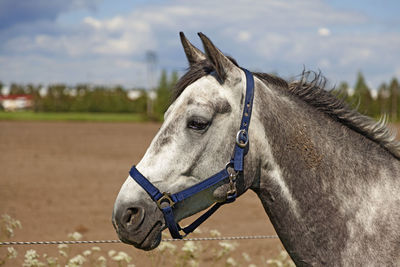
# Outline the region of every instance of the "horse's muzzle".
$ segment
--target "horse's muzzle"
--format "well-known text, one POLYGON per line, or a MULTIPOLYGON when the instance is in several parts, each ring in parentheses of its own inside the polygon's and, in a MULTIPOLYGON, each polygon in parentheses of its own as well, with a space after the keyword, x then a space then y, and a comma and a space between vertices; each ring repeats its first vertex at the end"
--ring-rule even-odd
POLYGON ((120 240, 125 243, 130 244, 140 249, 147 250, 151 250, 157 247, 161 240, 161 233, 163 222, 163 215, 156 205, 152 203, 137 203, 133 204, 127 203, 122 203, 114 209, 112 217, 112 222, 120 240))

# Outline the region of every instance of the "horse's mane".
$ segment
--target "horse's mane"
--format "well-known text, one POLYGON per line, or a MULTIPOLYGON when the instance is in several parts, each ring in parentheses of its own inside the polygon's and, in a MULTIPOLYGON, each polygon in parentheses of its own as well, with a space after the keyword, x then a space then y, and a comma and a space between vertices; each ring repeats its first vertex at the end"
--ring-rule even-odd
MULTIPOLYGON (((255 72, 253 74, 266 84, 285 89, 290 94, 297 97, 318 110, 326 114, 332 118, 369 139, 377 143, 388 151, 397 158, 400 159, 400 142, 395 140, 395 135, 388 128, 384 118, 378 122, 367 116, 360 114, 357 110, 353 109, 342 99, 334 94, 326 88, 326 78, 321 73, 317 73, 310 71, 303 71, 299 80, 288 83, 288 82, 276 76, 270 74, 255 72)), ((213 72, 214 68, 207 59, 191 66, 187 73, 179 80, 175 87, 173 94, 174 101, 184 90, 188 86, 200 78, 213 72)), ((232 58, 232 63, 238 64, 232 58)))

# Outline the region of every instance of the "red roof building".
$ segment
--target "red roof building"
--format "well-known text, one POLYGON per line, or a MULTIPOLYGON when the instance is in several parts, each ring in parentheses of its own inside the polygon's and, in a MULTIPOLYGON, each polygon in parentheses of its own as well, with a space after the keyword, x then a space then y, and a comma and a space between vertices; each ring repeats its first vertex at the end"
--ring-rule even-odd
POLYGON ((33 96, 31 95, 24 95, 20 94, 22 95, 5 95, 7 96, 0 95, 0 105, 5 109, 3 110, 9 111, 22 110, 29 109, 33 107, 33 96))

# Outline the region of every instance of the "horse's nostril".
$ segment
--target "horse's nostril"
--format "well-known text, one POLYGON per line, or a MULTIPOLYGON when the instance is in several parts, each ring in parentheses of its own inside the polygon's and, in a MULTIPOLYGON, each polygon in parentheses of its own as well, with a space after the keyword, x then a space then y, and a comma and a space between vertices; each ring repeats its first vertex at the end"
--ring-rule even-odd
POLYGON ((143 208, 139 207, 132 207, 127 209, 123 217, 123 221, 126 226, 127 227, 131 228, 133 227, 135 228, 139 226, 142 222, 144 218, 144 214, 145 212, 143 208))
POLYGON ((129 224, 133 224, 135 223, 135 219, 137 219, 137 215, 139 214, 139 209, 137 208, 131 208, 127 210, 128 217, 127 215, 127 217, 128 221, 126 222, 129 226, 129 224))

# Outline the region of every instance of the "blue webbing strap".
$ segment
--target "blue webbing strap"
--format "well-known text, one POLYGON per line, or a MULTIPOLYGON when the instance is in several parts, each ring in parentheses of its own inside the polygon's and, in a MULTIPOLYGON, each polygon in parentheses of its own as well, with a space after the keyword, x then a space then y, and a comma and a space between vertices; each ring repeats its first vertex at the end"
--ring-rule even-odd
POLYGON ((229 172, 225 169, 223 169, 223 170, 217 173, 205 180, 179 192, 171 195, 172 200, 175 202, 179 202, 193 195, 210 187, 225 179, 229 177, 229 172))
MULTIPOLYGON (((182 239, 183 237, 179 232, 181 229, 186 235, 193 231, 210 216, 221 206, 226 203, 234 202, 234 196, 233 196, 225 202, 217 203, 201 216, 188 226, 182 229, 179 224, 175 222, 173 211, 171 206, 167 206, 161 209, 163 213, 166 225, 170 232, 172 237, 182 239)), ((174 194, 170 195, 171 200, 175 203, 180 202, 189 197, 194 195, 199 192, 204 190, 229 177, 229 173, 225 168, 223 170, 203 181, 179 192, 174 194)), ((159 200, 163 195, 157 188, 152 185, 150 181, 146 178, 137 170, 133 165, 129 173, 132 178, 148 193, 151 198, 155 201, 159 200)))
MULTIPOLYGON (((229 177, 229 173, 225 168, 223 170, 217 173, 203 181, 179 192, 170 195, 171 200, 176 203, 180 202, 191 196, 195 195, 195 194, 208 188, 229 177)), ((135 165, 133 165, 129 173, 132 178, 148 193, 151 198, 155 201, 159 200, 163 195, 153 184, 138 171, 135 165)))
POLYGON ((172 208, 171 206, 167 206, 167 207, 161 209, 163 213, 165 221, 165 223, 167 227, 168 228, 172 238, 177 239, 181 239, 184 237, 178 232, 182 229, 181 228, 178 223, 175 222, 175 220, 172 208))
POLYGON ((236 141, 247 143, 244 147, 240 147, 239 144, 236 144, 235 147, 233 162, 235 171, 239 172, 244 170, 243 169, 244 155, 247 153, 249 144, 248 143, 249 140, 248 131, 250 123, 253 103, 254 93, 254 79, 252 73, 246 69, 242 68, 245 73, 246 77, 246 92, 245 101, 244 105, 242 118, 240 126, 239 135, 236 141))
POLYGON ((155 201, 156 201, 162 197, 162 193, 145 177, 137 170, 135 166, 132 166, 132 167, 129 173, 132 178, 147 192, 154 202, 155 201))

